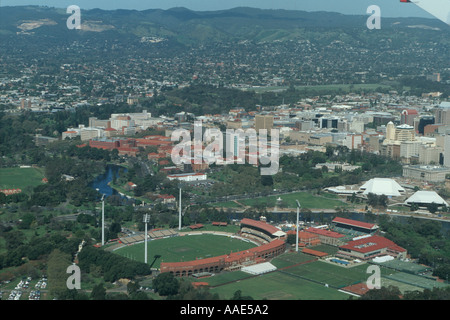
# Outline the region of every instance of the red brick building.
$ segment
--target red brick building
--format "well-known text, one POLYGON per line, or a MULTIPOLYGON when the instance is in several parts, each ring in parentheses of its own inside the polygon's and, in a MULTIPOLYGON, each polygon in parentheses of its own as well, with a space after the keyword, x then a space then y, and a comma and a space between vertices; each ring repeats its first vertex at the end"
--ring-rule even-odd
POLYGON ((338 251, 337 256, 343 257, 349 259, 354 259, 367 260, 372 259, 379 256, 389 255, 395 258, 406 258, 407 251, 390 240, 386 238, 379 236, 374 235, 374 236, 363 237, 359 239, 351 241, 344 245, 340 246, 338 251))
POLYGON ((120 155, 136 156, 139 150, 137 143, 135 139, 90 139, 89 142, 89 146, 93 148, 98 148, 106 150, 112 150, 117 149, 120 155))
POLYGON ((183 262, 162 262, 160 266, 160 272, 170 272, 176 276, 190 276, 194 274, 205 272, 217 273, 226 270, 237 270, 244 266, 263 262, 270 258, 277 256, 285 252, 286 246, 285 241, 278 239, 261 246, 242 251, 209 258, 183 262))
POLYGON ((312 227, 310 227, 304 230, 307 233, 313 234, 318 236, 321 243, 330 245, 334 246, 338 246, 344 244, 345 242, 345 237, 344 235, 334 231, 321 229, 312 227))

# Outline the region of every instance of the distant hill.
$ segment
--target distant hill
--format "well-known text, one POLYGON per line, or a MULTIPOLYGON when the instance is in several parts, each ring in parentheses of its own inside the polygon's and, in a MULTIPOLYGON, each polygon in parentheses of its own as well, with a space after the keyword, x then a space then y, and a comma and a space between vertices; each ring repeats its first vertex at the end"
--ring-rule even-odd
MULTIPOLYGON (((182 7, 165 10, 157 9, 140 11, 134 10, 113 10, 109 11, 100 9, 82 10, 82 30, 75 31, 80 34, 99 33, 107 33, 113 35, 141 37, 157 37, 173 40, 185 44, 196 44, 207 41, 251 40, 258 41, 279 41, 293 39, 304 39, 308 31, 365 30, 368 15, 347 15, 329 12, 314 12, 283 10, 273 10, 242 7, 227 10, 211 11, 193 11, 182 7)), ((66 9, 35 6, 0 7, 0 35, 6 36, 21 35, 32 35, 46 37, 63 37, 72 36, 74 30, 67 30, 66 21, 70 15, 66 13, 66 9)), ((421 29, 449 31, 449 26, 435 19, 417 18, 382 18, 382 30, 395 30, 412 27, 421 29)))

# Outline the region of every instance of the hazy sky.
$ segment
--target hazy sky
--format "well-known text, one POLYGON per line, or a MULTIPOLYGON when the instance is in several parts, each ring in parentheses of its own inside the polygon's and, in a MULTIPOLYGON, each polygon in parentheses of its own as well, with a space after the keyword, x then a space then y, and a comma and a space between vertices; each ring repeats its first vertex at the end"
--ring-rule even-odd
POLYGON ((77 5, 82 9, 88 9, 99 8, 107 10, 116 9, 133 9, 140 10, 160 8, 161 9, 167 9, 175 7, 184 7, 194 10, 205 11, 227 9, 242 6, 266 9, 280 9, 314 11, 330 11, 351 14, 367 15, 366 10, 371 5, 378 5, 381 10, 381 16, 390 17, 421 17, 432 18, 432 16, 412 3, 400 3, 400 0, 124 0, 15 0, 0 0, 0 6, 31 5, 46 5, 52 7, 66 8, 70 5, 77 5))

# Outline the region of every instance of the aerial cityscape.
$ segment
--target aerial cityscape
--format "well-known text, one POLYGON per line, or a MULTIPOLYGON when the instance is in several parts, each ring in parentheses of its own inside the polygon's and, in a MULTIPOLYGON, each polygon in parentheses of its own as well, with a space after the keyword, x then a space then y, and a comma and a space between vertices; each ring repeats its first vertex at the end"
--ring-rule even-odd
POLYGON ((450 8, 444 0, 430 0, 427 4, 395 0, 391 10, 406 8, 402 16, 373 1, 356 14, 350 8, 323 10, 323 1, 314 6, 283 7, 284 1, 269 8, 265 0, 259 9, 245 2, 229 8, 210 5, 199 11, 198 4, 159 8, 156 2, 146 8, 116 0, 109 8, 100 2, 56 3, 47 0, 0 4, 0 300, 90 300, 229 301, 225 305, 187 304, 169 311, 179 315, 274 315, 269 301, 324 300, 450 300, 450 8))

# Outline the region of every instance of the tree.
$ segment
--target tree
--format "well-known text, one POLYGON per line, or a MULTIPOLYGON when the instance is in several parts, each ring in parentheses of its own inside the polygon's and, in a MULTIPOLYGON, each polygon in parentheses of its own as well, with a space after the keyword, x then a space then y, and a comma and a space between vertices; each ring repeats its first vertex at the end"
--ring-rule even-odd
POLYGON ((382 287, 379 289, 374 289, 370 290, 358 299, 363 300, 400 300, 401 293, 399 289, 398 288, 393 286, 388 286, 390 287, 382 287))
POLYGON ((410 211, 417 211, 419 208, 418 204, 416 203, 412 203, 410 207, 410 211))
POLYGON ((286 243, 287 242, 289 244, 295 244, 296 240, 296 234, 288 234, 287 239, 286 243))
POLYGON ((2 192, 0 192, 0 205, 8 203, 7 202, 7 200, 8 200, 6 195, 2 192))
POLYGON ((273 179, 271 175, 262 175, 261 178, 261 184, 264 186, 273 186, 273 179))
POLYGON ((386 195, 383 194, 378 196, 378 205, 383 208, 386 208, 388 203, 388 199, 386 195))
POLYGON ((137 293, 140 287, 139 283, 136 281, 130 281, 127 285, 127 291, 129 295, 131 295, 137 293))
POLYGON ((254 299, 250 296, 244 296, 242 295, 242 291, 240 290, 236 290, 238 291, 235 291, 232 298, 230 299, 233 300, 252 300, 254 299))
POLYGON ((94 300, 105 300, 106 296, 106 290, 103 285, 104 284, 100 283, 93 287, 93 289, 91 293, 91 299, 94 300))
POLYGON ((116 222, 112 222, 109 229, 109 235, 110 239, 118 238, 117 237, 119 232, 121 232, 121 227, 120 223, 116 222))
POLYGON ((437 203, 433 202, 427 206, 430 213, 434 214, 437 210, 438 210, 439 206, 437 203))
POLYGON ((158 275, 153 281, 153 287, 154 289, 159 295, 164 296, 174 295, 178 293, 179 287, 180 285, 178 279, 175 278, 173 274, 169 272, 165 272, 158 275))
POLYGON ((64 253, 58 249, 53 250, 49 256, 48 263, 47 273, 49 281, 49 287, 50 293, 58 298, 66 292, 67 286, 66 282, 68 277, 67 271, 67 267, 71 265, 72 263, 70 254, 64 253))

